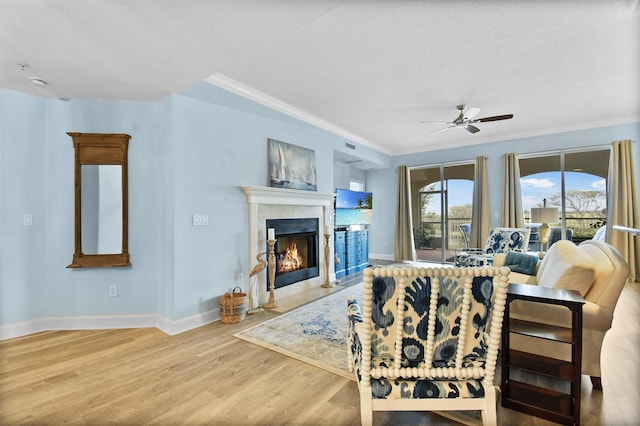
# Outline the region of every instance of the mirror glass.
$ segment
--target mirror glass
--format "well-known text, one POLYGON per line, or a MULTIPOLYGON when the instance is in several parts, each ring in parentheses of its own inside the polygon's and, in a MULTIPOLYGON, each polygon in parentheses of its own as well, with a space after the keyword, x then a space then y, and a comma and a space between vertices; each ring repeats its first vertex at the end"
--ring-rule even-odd
POLYGON ((81 165, 82 191, 81 195, 82 211, 82 250, 84 254, 114 254, 122 252, 122 165, 81 165))

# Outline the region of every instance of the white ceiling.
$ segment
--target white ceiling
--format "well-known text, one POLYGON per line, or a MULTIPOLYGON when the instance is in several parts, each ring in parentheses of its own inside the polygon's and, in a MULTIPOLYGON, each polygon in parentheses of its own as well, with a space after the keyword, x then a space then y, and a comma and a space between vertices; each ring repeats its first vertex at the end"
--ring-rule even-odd
POLYGON ((401 154, 585 128, 640 121, 640 0, 423 1, 231 0, 0 0, 0 87, 41 96, 67 98, 158 100, 206 79, 259 100, 294 109, 303 116, 353 141, 390 154, 401 154), (419 123, 423 120, 454 120, 458 103, 483 108, 478 117, 513 113, 514 119, 477 125, 482 130, 474 135, 458 128, 430 136, 440 125, 419 123), (31 75, 49 82, 44 88, 30 84, 31 75))

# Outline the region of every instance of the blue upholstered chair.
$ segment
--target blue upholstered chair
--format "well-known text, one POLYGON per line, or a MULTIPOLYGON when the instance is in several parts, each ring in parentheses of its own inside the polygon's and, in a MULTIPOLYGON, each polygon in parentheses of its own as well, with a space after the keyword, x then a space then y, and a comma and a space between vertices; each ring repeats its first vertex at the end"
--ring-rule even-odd
POLYGON ((422 411, 481 410, 484 425, 495 425, 497 421, 494 377, 510 270, 506 268, 388 268, 365 269, 362 311, 356 299, 350 298, 348 318, 349 368, 356 376, 360 393, 361 419, 363 425, 372 425, 373 411, 422 411))
POLYGON ((520 251, 525 252, 527 251, 531 230, 527 228, 508 228, 496 227, 491 230, 488 237, 484 248, 469 249, 455 254, 455 266, 461 267, 480 266, 489 266, 493 264, 493 255, 499 253, 505 253, 508 251, 520 251))

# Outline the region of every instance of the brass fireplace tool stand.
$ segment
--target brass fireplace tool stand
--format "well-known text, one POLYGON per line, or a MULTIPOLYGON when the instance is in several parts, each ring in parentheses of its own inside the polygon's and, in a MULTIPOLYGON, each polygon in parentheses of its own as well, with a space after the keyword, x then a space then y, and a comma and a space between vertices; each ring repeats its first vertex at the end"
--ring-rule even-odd
POLYGON ((325 256, 324 269, 324 283, 320 287, 327 288, 331 288, 335 287, 335 284, 330 282, 329 275, 329 255, 330 251, 329 244, 330 234, 324 234, 325 242, 324 252, 325 256))
POLYGON ((275 300, 275 282, 276 264, 274 248, 276 241, 275 239, 268 239, 267 242, 269 245, 268 264, 269 272, 268 276, 269 280, 269 291, 270 291, 268 303, 264 304, 263 307, 269 309, 275 308, 278 306, 275 300))

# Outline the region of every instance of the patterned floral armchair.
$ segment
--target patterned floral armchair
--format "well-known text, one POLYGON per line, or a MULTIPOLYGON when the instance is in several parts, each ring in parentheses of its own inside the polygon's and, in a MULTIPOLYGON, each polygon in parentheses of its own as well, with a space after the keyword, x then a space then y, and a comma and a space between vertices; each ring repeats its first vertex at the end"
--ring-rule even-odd
POLYGON ((493 265, 493 255, 499 253, 504 253, 508 251, 518 251, 527 252, 531 230, 528 228, 508 228, 496 227, 491 230, 483 249, 469 249, 455 254, 455 266, 459 267, 482 266, 489 266, 493 265))
POLYGON ((355 371, 360 393, 362 425, 372 425, 373 411, 394 411, 403 410, 420 411, 481 410, 484 425, 496 425, 496 388, 493 384, 510 270, 506 268, 408 268, 367 268, 364 272, 363 309, 353 297, 348 302, 349 310, 348 333, 349 349, 348 358, 350 371, 355 371))

